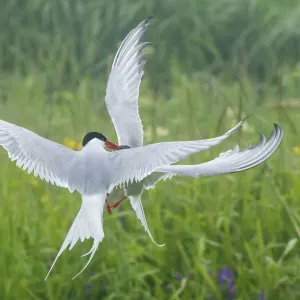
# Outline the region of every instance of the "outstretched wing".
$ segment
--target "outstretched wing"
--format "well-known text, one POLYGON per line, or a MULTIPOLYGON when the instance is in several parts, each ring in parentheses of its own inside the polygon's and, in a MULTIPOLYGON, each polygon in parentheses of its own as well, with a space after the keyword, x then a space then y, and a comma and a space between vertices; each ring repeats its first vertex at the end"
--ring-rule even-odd
POLYGON ((150 16, 128 34, 120 46, 114 59, 107 86, 105 100, 107 108, 111 117, 117 133, 119 145, 127 145, 131 147, 140 147, 143 143, 143 129, 138 107, 139 88, 142 76, 144 72, 143 69, 145 62, 144 58, 145 54, 140 52, 150 43, 141 43, 140 41, 144 34, 151 18, 150 16))
POLYGON ((68 172, 71 165, 76 157, 78 152, 71 150, 64 146, 44 138, 26 129, 10 123, 0 120, 0 144, 8 153, 9 158, 13 161, 16 161, 16 165, 29 173, 34 172, 34 176, 39 177, 44 180, 60 187, 68 188, 68 172))
POLYGON ((211 161, 197 165, 177 165, 163 167, 156 170, 156 172, 163 172, 166 174, 161 179, 171 175, 179 175, 197 178, 200 176, 206 176, 239 172, 252 168, 262 163, 272 156, 278 148, 282 140, 284 134, 284 130, 280 128, 276 123, 274 129, 268 141, 263 134, 261 136, 260 141, 257 145, 248 147, 244 149, 240 150, 238 146, 233 150, 229 150, 224 153, 221 153, 220 156, 211 161))
POLYGON ((111 186, 110 186, 109 190, 116 186, 126 184, 135 181, 140 181, 148 175, 155 171, 157 169, 177 162, 184 159, 190 155, 217 145, 228 137, 243 125, 243 121, 241 121, 233 128, 223 135, 215 138, 195 141, 173 142, 158 143, 136 148, 126 149, 120 151, 108 153, 112 170, 111 186))

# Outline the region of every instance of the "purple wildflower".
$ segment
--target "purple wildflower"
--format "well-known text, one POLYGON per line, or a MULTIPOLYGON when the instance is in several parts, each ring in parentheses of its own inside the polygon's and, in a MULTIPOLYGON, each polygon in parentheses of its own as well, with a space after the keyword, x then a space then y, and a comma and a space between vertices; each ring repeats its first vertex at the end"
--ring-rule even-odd
POLYGON ((259 300, 264 300, 265 298, 264 293, 261 291, 259 295, 259 300))
POLYGON ((234 284, 233 274, 230 268, 226 266, 222 269, 219 270, 218 275, 219 283, 222 287, 225 283, 227 283, 226 294, 226 299, 231 300, 233 300, 235 297, 236 293, 235 289, 234 284))

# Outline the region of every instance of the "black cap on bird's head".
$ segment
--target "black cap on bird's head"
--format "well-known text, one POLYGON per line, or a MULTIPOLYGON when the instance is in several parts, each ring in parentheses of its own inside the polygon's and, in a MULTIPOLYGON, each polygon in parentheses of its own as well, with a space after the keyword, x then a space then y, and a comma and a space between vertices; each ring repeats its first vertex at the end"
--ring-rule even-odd
POLYGON ((105 146, 110 149, 115 150, 119 150, 119 146, 107 140, 107 139, 103 134, 96 132, 88 132, 84 137, 82 143, 82 147, 85 147, 91 140, 95 139, 95 138, 100 140, 103 141, 105 146))

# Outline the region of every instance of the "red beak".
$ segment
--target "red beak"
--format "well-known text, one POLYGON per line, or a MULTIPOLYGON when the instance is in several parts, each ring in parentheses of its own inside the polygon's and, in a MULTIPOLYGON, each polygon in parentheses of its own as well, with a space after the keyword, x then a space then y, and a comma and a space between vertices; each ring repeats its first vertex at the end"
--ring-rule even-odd
POLYGON ((105 144, 106 147, 113 150, 119 150, 119 146, 109 141, 106 141, 105 144))

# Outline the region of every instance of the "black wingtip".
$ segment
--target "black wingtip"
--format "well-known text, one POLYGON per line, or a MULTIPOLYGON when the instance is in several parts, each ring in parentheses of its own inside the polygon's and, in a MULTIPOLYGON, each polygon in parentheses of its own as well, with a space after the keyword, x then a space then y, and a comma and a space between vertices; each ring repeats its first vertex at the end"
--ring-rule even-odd
POLYGON ((147 26, 150 22, 153 18, 154 20, 154 16, 148 16, 144 21, 144 26, 147 26))
POLYGON ((276 123, 274 123, 275 132, 281 134, 283 134, 281 132, 283 131, 284 132, 282 128, 281 130, 281 127, 276 123))
POLYGON ((252 115, 254 114, 249 114, 251 115, 246 116, 243 121, 245 121, 254 116, 252 115))
POLYGON ((152 16, 149 16, 146 18, 146 22, 147 20, 148 22, 156 17, 152 16))
POLYGON ((243 120, 244 123, 247 119, 249 119, 250 116, 246 116, 243 120))

